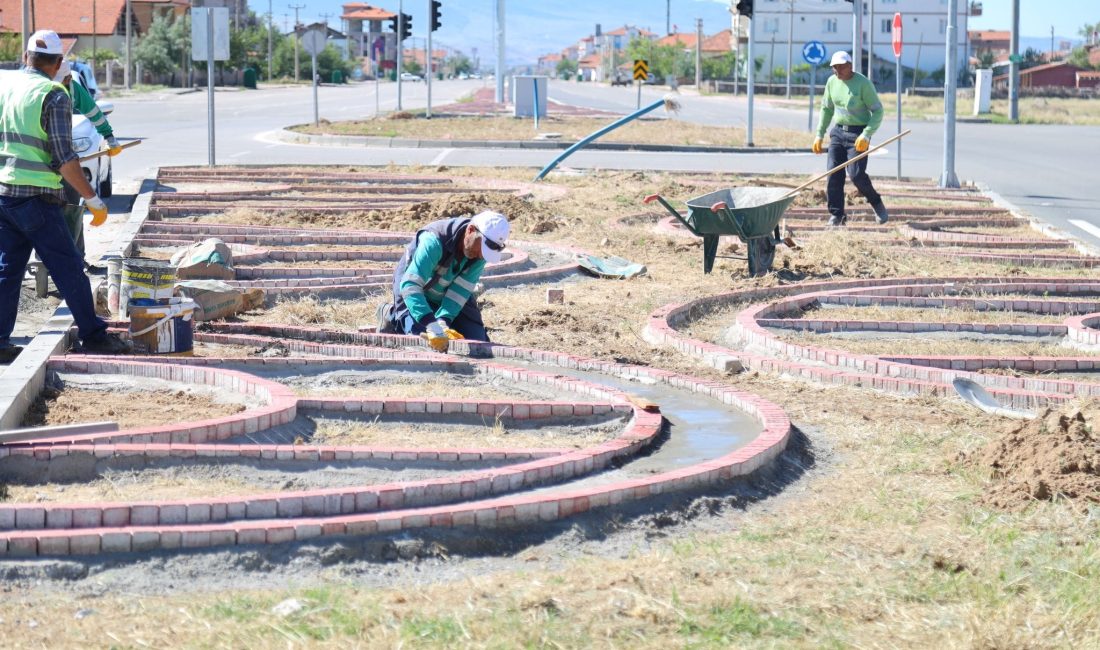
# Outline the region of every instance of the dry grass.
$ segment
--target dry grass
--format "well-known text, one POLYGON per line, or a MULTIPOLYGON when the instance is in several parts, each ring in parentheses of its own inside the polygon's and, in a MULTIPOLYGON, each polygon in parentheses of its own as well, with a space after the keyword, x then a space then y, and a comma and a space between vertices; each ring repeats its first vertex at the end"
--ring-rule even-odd
POLYGON ((805 312, 801 317, 808 320, 822 319, 829 320, 915 321, 920 322, 983 323, 1040 323, 1057 324, 1065 320, 1065 316, 1012 311, 986 311, 956 308, 942 308, 938 309, 903 307, 873 306, 864 307, 830 306, 805 312))
POLYGON ((159 472, 154 476, 143 476, 137 473, 117 472, 83 483, 46 483, 38 485, 8 485, 8 502, 17 503, 50 502, 87 503, 118 502, 148 500, 174 500, 188 498, 220 498, 258 493, 263 488, 249 482, 226 476, 219 476, 215 478, 190 476, 185 467, 178 471, 159 472))
MULTIPOLYGON (((430 119, 396 119, 382 117, 376 119, 321 123, 317 128, 312 125, 297 126, 294 130, 305 133, 452 140, 533 140, 537 134, 558 133, 563 142, 573 142, 613 122, 617 117, 594 118, 552 117, 540 120, 540 128, 536 131, 531 120, 502 117, 434 117, 430 119)), ((628 124, 602 137, 598 141, 647 144, 744 146, 747 135, 745 128, 700 125, 673 119, 641 119, 628 124)), ((799 131, 775 128, 754 129, 755 146, 776 147, 806 147, 806 134, 799 131)))
MULTIPOLYGON (((1001 357, 1077 357, 1090 355, 1074 348, 1062 346, 1056 343, 1035 341, 1005 341, 1001 342, 983 341, 951 335, 940 338, 931 338, 926 332, 907 336, 881 333, 875 338, 855 338, 806 332, 790 333, 785 330, 778 333, 780 339, 795 344, 838 349, 860 354, 871 354, 887 356, 910 355, 984 356, 1001 357)), ((974 338, 981 334, 972 334, 974 338)))
POLYGON ((464 448, 479 447, 508 448, 554 448, 565 447, 584 448, 612 439, 618 434, 614 427, 589 428, 557 426, 543 430, 527 428, 510 430, 501 418, 484 417, 482 425, 450 425, 444 424, 416 425, 375 421, 365 422, 317 418, 317 427, 310 443, 325 445, 357 445, 414 448, 464 448))
POLYGON ((376 325, 375 312, 378 304, 383 299, 379 296, 365 296, 358 300, 325 300, 308 295, 300 298, 280 298, 272 308, 266 311, 249 313, 240 315, 244 320, 249 321, 291 325, 303 325, 320 326, 328 329, 349 330, 356 331, 362 326, 372 326, 376 325))

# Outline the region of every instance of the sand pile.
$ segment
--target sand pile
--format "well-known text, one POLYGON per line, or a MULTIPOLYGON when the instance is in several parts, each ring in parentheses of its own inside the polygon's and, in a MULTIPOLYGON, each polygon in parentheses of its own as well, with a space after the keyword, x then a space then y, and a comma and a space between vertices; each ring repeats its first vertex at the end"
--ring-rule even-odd
POLYGON ((1001 436, 972 457, 979 466, 989 471, 992 479, 982 501, 988 505, 1008 509, 1020 509, 1035 500, 1069 499, 1083 503, 1100 503, 1100 433, 1095 429, 1100 420, 1100 402, 1092 402, 1067 406, 1059 410, 1048 409, 1037 419, 1009 425, 1001 436))

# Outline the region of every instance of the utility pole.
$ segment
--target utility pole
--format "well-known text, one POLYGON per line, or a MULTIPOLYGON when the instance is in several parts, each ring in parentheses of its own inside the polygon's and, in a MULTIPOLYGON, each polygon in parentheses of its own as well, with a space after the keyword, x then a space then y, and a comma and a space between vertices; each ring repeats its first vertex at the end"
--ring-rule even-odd
POLYGON ((1009 118, 1011 122, 1018 123, 1019 119, 1018 107, 1019 87, 1019 64, 1017 60, 1019 53, 1019 32, 1020 28, 1019 13, 1019 0, 1012 0, 1012 27, 1010 45, 1009 103, 1009 118))
POLYGON ((697 92, 701 92, 702 88, 702 58, 701 51, 703 40, 703 23, 702 19, 697 19, 696 44, 695 69, 695 83, 697 92))
POLYGON ((671 34, 671 0, 666 0, 666 35, 671 34))
POLYGON ((1054 55, 1055 51, 1055 27, 1051 24, 1051 38, 1050 57, 1050 61, 1053 62, 1054 55))
POLYGON ((31 32, 29 29, 33 19, 30 13, 30 0, 23 0, 22 5, 22 25, 21 32, 22 43, 21 47, 25 49, 31 32))
POLYGON ((852 50, 851 54, 853 61, 853 70, 856 72, 862 72, 862 0, 853 0, 853 21, 852 50))
POLYGON ((328 19, 334 15, 335 14, 327 13, 321 13, 323 14, 319 14, 319 16, 322 20, 326 28, 328 27, 328 19))
POLYGON ((96 0, 92 0, 92 62, 93 76, 94 78, 95 67, 97 63, 97 11, 96 0))
POLYGON ((293 10, 295 12, 294 27, 294 77, 296 82, 300 81, 299 53, 299 10, 306 7, 303 5, 288 5, 288 8, 293 10))
POLYGON ((426 73, 425 77, 427 96, 427 105, 426 118, 431 119, 432 115, 431 111, 432 101, 432 76, 433 72, 432 49, 433 15, 433 11, 434 7, 431 0, 428 0, 428 9, 426 21, 427 33, 425 52, 425 59, 426 73))
POLYGON ((506 37, 505 33, 505 0, 496 0, 497 59, 496 64, 496 82, 495 101, 500 104, 505 102, 504 92, 505 58, 506 37))
POLYGON ((944 153, 942 174, 939 180, 939 188, 956 188, 960 186, 955 170, 955 142, 956 94, 956 82, 958 71, 957 60, 957 41, 956 37, 958 4, 958 0, 948 0, 948 12, 946 36, 947 40, 945 62, 945 108, 944 153))
POLYGON ((735 97, 738 93, 738 71, 741 63, 740 44, 740 27, 741 15, 733 10, 733 5, 731 5, 731 11, 733 11, 733 22, 732 27, 733 41, 732 43, 735 56, 733 70, 733 94, 735 97))
POLYGON ((787 57, 786 93, 786 99, 791 99, 792 90, 791 86, 793 69, 793 27, 794 5, 794 0, 788 0, 789 10, 788 48, 787 57))
POLYGON ((272 4, 273 0, 269 0, 269 6, 268 17, 269 21, 268 30, 268 82, 271 81, 273 74, 273 11, 272 4))
POLYGON ((754 35, 755 27, 754 18, 750 17, 749 21, 747 51, 747 65, 746 69, 747 89, 747 129, 746 146, 750 147, 754 146, 753 139, 753 120, 754 98, 755 63, 754 56, 754 35))
POLYGON ((127 90, 131 89, 132 44, 131 23, 131 0, 126 0, 125 13, 125 34, 126 56, 126 64, 124 76, 124 85, 127 90))
POLYGON ((873 65, 874 59, 874 37, 875 29, 874 6, 874 0, 868 0, 869 5, 868 50, 868 63, 866 75, 873 85, 874 83, 874 69, 873 65))

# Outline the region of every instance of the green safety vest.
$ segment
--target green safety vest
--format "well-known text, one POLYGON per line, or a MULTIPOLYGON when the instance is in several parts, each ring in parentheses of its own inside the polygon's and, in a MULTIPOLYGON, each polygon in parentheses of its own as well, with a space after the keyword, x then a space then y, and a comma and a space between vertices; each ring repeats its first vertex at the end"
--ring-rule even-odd
POLYGON ((59 172, 51 168, 52 156, 49 149, 48 136, 42 125, 42 112, 45 99, 50 92, 57 89, 65 90, 63 86, 36 73, 18 72, 3 73, 0 84, 0 184, 41 187, 51 189, 60 189, 62 177, 59 172))

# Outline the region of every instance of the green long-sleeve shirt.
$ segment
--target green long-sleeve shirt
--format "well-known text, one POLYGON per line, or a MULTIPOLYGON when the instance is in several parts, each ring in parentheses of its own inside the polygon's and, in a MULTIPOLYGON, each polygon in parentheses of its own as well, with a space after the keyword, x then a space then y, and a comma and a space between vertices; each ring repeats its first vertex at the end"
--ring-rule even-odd
POLYGON ((834 74, 827 81, 822 97, 817 137, 823 137, 836 116, 836 125, 867 125, 862 134, 869 139, 881 125, 884 115, 884 108, 872 83, 863 74, 853 72, 853 77, 847 81, 843 81, 834 74))
POLYGON ((104 138, 113 137, 113 130, 106 117, 97 105, 89 92, 78 82, 74 79, 70 84, 70 93, 72 100, 74 114, 83 114, 93 125, 99 134, 104 138))
POLYGON ((451 323, 456 318, 472 294, 486 264, 484 260, 473 261, 457 255, 446 268, 440 266, 443 256, 443 246, 438 236, 431 232, 423 232, 419 237, 415 251, 402 278, 400 293, 412 317, 419 323, 442 318, 451 323), (425 291, 424 287, 437 274, 440 279, 425 291))

